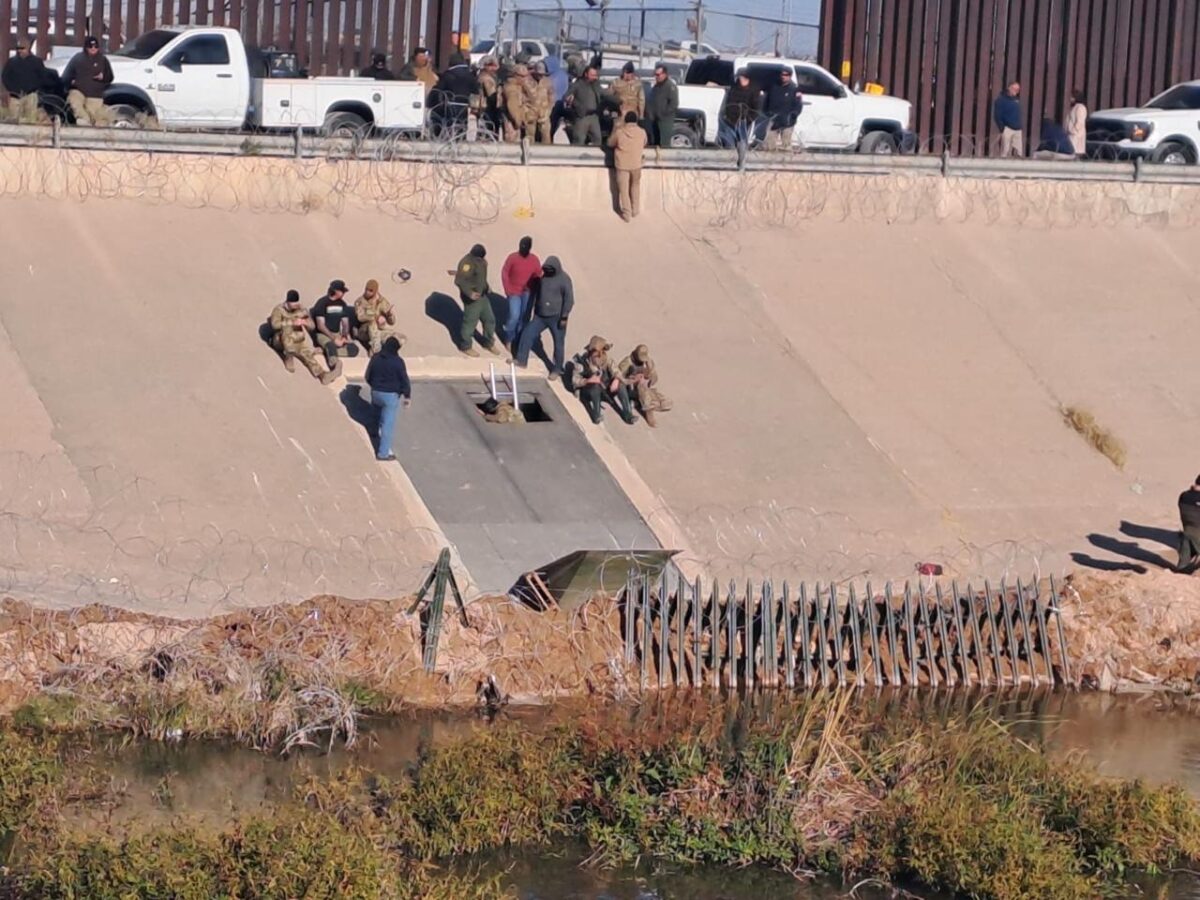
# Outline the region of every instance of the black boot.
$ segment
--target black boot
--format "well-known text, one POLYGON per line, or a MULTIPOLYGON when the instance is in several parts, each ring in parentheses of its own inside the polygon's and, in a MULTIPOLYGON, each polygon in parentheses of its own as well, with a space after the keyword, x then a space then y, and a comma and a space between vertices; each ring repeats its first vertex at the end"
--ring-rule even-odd
POLYGON ((631 402, 627 387, 621 384, 617 392, 618 410, 622 419, 627 425, 634 425, 636 420, 633 414, 631 406, 631 402))

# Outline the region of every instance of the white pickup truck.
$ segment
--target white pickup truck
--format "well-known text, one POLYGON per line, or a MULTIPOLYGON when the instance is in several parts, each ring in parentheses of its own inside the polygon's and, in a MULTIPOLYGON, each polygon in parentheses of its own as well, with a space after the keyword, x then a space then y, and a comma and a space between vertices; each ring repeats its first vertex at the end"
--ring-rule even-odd
POLYGON ((781 70, 790 69, 803 98, 803 108, 794 133, 794 144, 805 149, 852 150, 867 153, 893 153, 910 150, 915 141, 910 131, 911 104, 899 98, 851 91, 819 65, 806 61, 764 56, 710 57, 693 60, 679 90, 679 108, 673 141, 675 147, 689 147, 716 144, 726 89, 733 83, 735 73, 744 69, 749 73, 752 85, 761 91, 778 82, 781 70))
POLYGON ((1087 119, 1087 152, 1092 157, 1125 159, 1139 157, 1158 163, 1177 165, 1197 164, 1200 160, 1200 80, 1175 85, 1139 108, 1122 108, 1097 111, 1087 119))
MULTIPOLYGON (((118 126, 135 127, 151 116, 164 128, 321 130, 328 134, 353 134, 370 129, 420 132, 424 126, 425 94, 422 83, 339 77, 271 77, 275 70, 259 51, 248 50, 235 29, 211 27, 180 27, 151 30, 108 56, 115 78, 104 94, 104 102, 112 110, 118 126)), ((61 74, 70 58, 55 54, 48 63, 61 74)))

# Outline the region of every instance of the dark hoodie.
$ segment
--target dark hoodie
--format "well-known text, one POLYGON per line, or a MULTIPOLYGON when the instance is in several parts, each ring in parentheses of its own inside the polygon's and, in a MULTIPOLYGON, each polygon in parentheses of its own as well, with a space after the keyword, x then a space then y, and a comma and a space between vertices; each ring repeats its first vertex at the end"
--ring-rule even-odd
POLYGON ((385 342, 380 352, 371 358, 366 369, 365 380, 373 392, 382 393, 395 393, 407 398, 411 398, 411 385, 404 360, 399 355, 400 343, 395 337, 389 337, 385 342))
POLYGON ((562 271, 559 259, 555 256, 550 256, 545 261, 542 278, 534 286, 534 314, 541 318, 552 319, 567 319, 573 308, 574 301, 572 280, 568 274, 562 271))

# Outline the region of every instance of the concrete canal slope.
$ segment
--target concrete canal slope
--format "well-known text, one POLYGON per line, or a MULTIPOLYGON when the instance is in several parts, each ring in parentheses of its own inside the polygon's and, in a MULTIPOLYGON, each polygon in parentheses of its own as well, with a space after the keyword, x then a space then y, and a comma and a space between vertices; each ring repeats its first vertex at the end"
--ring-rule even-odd
POLYGON ((314 301, 335 276, 357 288, 373 276, 397 305, 412 357, 452 357, 456 306, 448 271, 474 241, 487 244, 497 290, 500 263, 522 234, 534 236, 536 253, 558 255, 576 283, 570 349, 601 333, 623 354, 639 341, 649 344, 676 408, 653 430, 608 416, 602 428, 647 488, 637 512, 656 535, 671 534, 694 568, 725 577, 902 578, 926 560, 965 575, 1063 571, 1076 553, 1114 562, 1153 555, 1137 527, 1171 526, 1176 493, 1200 470, 1200 367, 1197 363, 1200 192, 1187 188, 816 175, 648 172, 644 216, 627 226, 611 215, 607 172, 591 169, 143 156, 7 148, 0 152, 0 204, 7 227, 0 264, 0 367, 7 414, 0 442, 0 590, 60 606, 96 600, 186 616, 327 592, 350 596, 394 596, 413 590, 444 536, 405 472, 379 465, 339 398, 344 384, 323 388, 301 371, 290 376, 261 342, 256 329, 290 286, 314 301), (1127 447, 1122 472, 1062 424, 1061 406, 1085 407, 1127 447), (391 277, 402 266, 414 272, 406 285, 391 277))

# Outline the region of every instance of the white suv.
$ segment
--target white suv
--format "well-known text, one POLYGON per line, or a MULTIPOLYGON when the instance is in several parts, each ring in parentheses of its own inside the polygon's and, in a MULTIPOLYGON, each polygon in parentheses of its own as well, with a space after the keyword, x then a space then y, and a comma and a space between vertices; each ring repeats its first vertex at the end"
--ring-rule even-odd
POLYGON ((1139 157, 1158 163, 1177 165, 1195 164, 1200 161, 1200 81, 1190 81, 1173 86, 1140 108, 1123 108, 1099 111, 1089 116, 1087 123, 1087 152, 1092 157, 1125 159, 1139 157))

